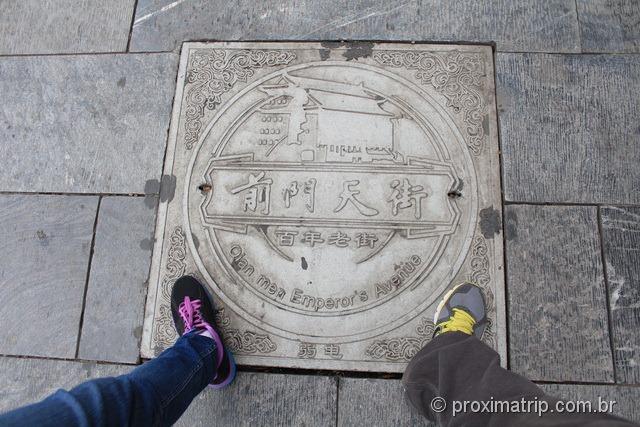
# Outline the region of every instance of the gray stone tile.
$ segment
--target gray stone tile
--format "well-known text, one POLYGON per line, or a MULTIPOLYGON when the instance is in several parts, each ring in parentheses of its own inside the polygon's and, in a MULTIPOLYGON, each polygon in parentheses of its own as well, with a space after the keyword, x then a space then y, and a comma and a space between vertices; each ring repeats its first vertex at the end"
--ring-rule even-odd
POLYGON ((317 2, 298 2, 291 0, 280 0, 273 2, 257 2, 249 0, 235 0, 231 2, 201 0, 183 1, 161 0, 139 0, 137 7, 131 42, 132 51, 168 51, 178 48, 181 41, 196 40, 335 40, 343 39, 359 40, 407 40, 496 42, 499 51, 540 51, 579 52, 579 32, 574 0, 553 0, 542 2, 532 2, 524 0, 459 1, 435 0, 418 1, 412 0, 360 0, 356 1, 336 0, 317 2))
POLYGON ((637 166, 640 161, 640 129, 637 118, 640 113, 640 99, 636 95, 640 89, 640 57, 632 55, 554 55, 532 54, 497 54, 498 103, 504 165, 505 199, 512 201, 605 203, 640 204, 640 171, 637 166))
POLYGON ((67 390, 89 379, 120 375, 129 371, 133 367, 111 364, 97 364, 93 362, 80 362, 40 359, 31 359, 8 357, 0 357, 0 413, 39 401, 61 388, 67 390))
POLYGON ((98 197, 85 196, 0 195, 0 258, 2 262, 0 269, 0 315, 2 322, 0 330, 0 354, 30 355, 59 357, 74 357, 75 355, 85 282, 98 197))
POLYGON ((334 426, 336 421, 337 387, 335 378, 328 377, 254 373, 239 373, 235 383, 223 391, 205 390, 195 400, 176 425, 185 426, 210 426, 215 419, 215 425, 253 426, 334 426))
POLYGON ((598 233, 596 207, 564 207, 508 205, 505 212, 508 297, 509 308, 510 364, 511 369, 534 380, 613 382, 613 367, 608 328, 605 287, 598 233))
POLYGON ((143 193, 146 180, 158 180, 160 176, 175 82, 177 57, 170 54, 146 54, 142 55, 102 55, 27 57, 0 57, 0 91, 2 98, 0 109, 0 153, 5 165, 0 172, 0 191, 61 192, 143 193))
POLYGON ((79 355, 82 359, 135 363, 139 356, 139 343, 141 338, 145 299, 151 254, 155 208, 140 197, 104 197, 101 202, 98 217, 94 248, 82 327, 79 355))
POLYGON ((637 403, 640 399, 640 388, 636 387, 607 385, 588 385, 566 384, 541 384, 540 387, 547 393, 565 400, 577 401, 584 400, 590 401, 593 409, 598 409, 598 402, 609 401, 614 401, 612 414, 640 423, 640 408, 637 403))
MULTIPOLYGON (((239 373, 235 383, 227 389, 220 391, 205 389, 192 403, 177 425, 210 426, 215 419, 215 425, 253 426, 258 425, 283 426, 288 425, 335 426, 337 401, 337 387, 335 378, 327 377, 253 373, 239 373)), ((80 362, 0 357, 0 412, 38 401, 60 388, 69 389, 80 383, 89 379, 123 374, 131 370, 132 366, 97 364, 93 362, 80 362)))
POLYGON ((577 0, 581 37, 582 52, 624 52, 635 53, 640 52, 640 3, 636 0, 577 0))
POLYGON ((382 427, 391 426, 433 426, 410 406, 404 396, 404 391, 400 380, 348 378, 339 378, 338 426, 378 426, 382 427))
POLYGON ((92 0, 61 0, 53 1, 23 0, 21 1, 2 2, 2 9, 0 15, 0 55, 73 53, 90 52, 113 52, 126 50, 135 0, 114 0, 110 1, 92 0))
POLYGON ((603 207, 601 213, 603 238, 608 286, 614 350, 614 358, 618 382, 640 384, 640 337, 638 333, 640 326, 640 268, 640 207, 603 207))

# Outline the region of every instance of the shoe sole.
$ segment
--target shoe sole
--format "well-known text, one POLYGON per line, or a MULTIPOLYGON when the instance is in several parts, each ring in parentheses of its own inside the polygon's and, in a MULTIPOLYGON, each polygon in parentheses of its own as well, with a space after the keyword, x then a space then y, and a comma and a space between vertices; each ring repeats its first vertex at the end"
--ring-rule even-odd
POLYGON ((222 383, 216 384, 208 384, 208 387, 215 390, 220 390, 225 388, 229 386, 234 380, 236 376, 237 370, 237 366, 234 359, 232 353, 227 349, 225 349, 230 366, 228 375, 226 379, 222 383))

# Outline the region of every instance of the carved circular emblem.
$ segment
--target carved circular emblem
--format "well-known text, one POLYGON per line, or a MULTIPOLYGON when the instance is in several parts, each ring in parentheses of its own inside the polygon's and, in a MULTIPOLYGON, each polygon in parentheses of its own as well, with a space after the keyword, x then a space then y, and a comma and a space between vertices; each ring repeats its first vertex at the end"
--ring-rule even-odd
POLYGON ((374 337, 402 325, 431 305, 457 273, 470 246, 477 209, 476 176, 464 140, 446 111, 419 87, 392 73, 369 65, 327 61, 288 67, 255 81, 222 105, 195 149, 189 168, 184 201, 187 236, 195 250, 196 263, 216 296, 241 317, 261 328, 290 339, 306 339, 316 342, 349 342, 374 337))

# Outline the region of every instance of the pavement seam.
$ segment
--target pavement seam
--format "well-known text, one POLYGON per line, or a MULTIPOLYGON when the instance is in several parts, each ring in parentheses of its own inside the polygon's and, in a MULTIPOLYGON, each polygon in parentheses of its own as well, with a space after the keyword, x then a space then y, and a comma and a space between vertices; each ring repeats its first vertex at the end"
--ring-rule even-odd
POLYGON ((336 392, 335 411, 335 423, 336 427, 340 426, 339 425, 339 409, 340 389, 340 385, 341 381, 339 376, 336 376, 335 379, 336 392))
MULTIPOLYGON (((49 57, 98 56, 145 55, 179 54, 179 48, 172 50, 144 51, 123 51, 99 52, 32 53, 0 54, 0 59, 49 57)), ((619 56, 640 57, 640 52, 609 51, 605 52, 557 52, 535 51, 508 51, 496 50, 495 55, 547 55, 570 56, 619 56)), ((463 44, 460 42, 429 42, 429 44, 441 45, 458 44, 463 44)), ((217 40, 200 39, 196 40, 186 40, 179 43, 190 42, 211 42, 217 40)), ((475 44, 467 43, 468 45, 479 46, 493 46, 493 42, 487 42, 475 44)), ((408 43, 415 43, 414 41, 408 40, 402 41, 394 40, 392 41, 385 41, 385 43, 401 42, 408 43)), ((284 42, 298 42, 298 40, 285 40, 284 42)))
POLYGON ((630 207, 636 207, 640 206, 640 204, 623 204, 614 202, 608 203, 610 202, 553 202, 555 201, 547 202, 517 201, 509 201, 505 200, 505 205, 518 205, 541 206, 555 206, 578 207, 591 207, 598 206, 602 207, 607 206, 630 207))
POLYGON ((604 279, 605 291, 605 298, 607 314, 607 320, 612 367, 614 383, 618 383, 619 381, 616 365, 616 360, 614 340, 611 309, 609 288, 608 271, 606 261, 604 233, 603 232, 601 207, 597 206, 597 224, 600 247, 600 253, 604 279))
POLYGON ((47 195, 75 196, 97 196, 120 197, 143 197, 157 195, 156 193, 145 194, 143 193, 80 193, 58 192, 38 192, 10 191, 0 191, 0 195, 24 195, 28 196, 47 195))
POLYGON ((509 330, 509 325, 510 319, 509 315, 508 280, 506 236, 505 216, 506 204, 504 185, 504 163, 502 145, 502 139, 500 123, 500 112, 498 106, 498 94, 497 67, 496 60, 497 52, 494 48, 492 51, 494 88, 494 98, 496 118, 496 127, 498 147, 499 179, 501 202, 501 212, 502 218, 501 225, 502 229, 503 269, 504 285, 503 289, 504 295, 505 336, 506 356, 505 364, 507 369, 511 366, 510 353, 509 330))
POLYGON ((90 250, 87 270, 85 284, 82 301, 82 305, 80 318, 75 352, 75 359, 78 359, 82 334, 86 304, 88 290, 93 257, 95 248, 96 234, 102 198, 103 197, 99 195, 93 227, 92 240, 90 250))
POLYGON ((576 15, 576 20, 578 28, 578 45, 579 53, 583 53, 582 31, 582 25, 580 21, 579 15, 578 0, 574 0, 575 9, 576 15))
MULTIPOLYGON (((563 52, 555 51, 557 52, 537 51, 501 51, 499 50, 495 52, 498 54, 517 54, 524 55, 528 54, 537 55, 553 55, 576 56, 602 56, 606 55, 613 56, 640 56, 640 52, 611 51, 601 52, 563 52)), ((433 44, 439 44, 434 42, 433 44)))
POLYGON ((126 48, 126 52, 128 53, 130 52, 130 48, 133 31, 136 14, 137 12, 138 0, 134 0, 134 2, 131 20, 130 22, 128 38, 126 48))
POLYGON ((640 384, 626 384, 601 382, 579 381, 553 381, 531 380, 537 385, 569 385, 586 386, 609 387, 627 387, 640 388, 640 384))
POLYGON ((44 360, 62 362, 87 363, 95 363, 99 365, 127 366, 133 367, 140 366, 136 363, 126 362, 117 362, 105 360, 89 359, 73 358, 69 358, 53 356, 20 355, 12 354, 0 354, 0 358, 18 359, 39 360, 44 360))
POLYGON ((176 53, 172 51, 137 51, 133 52, 121 51, 110 51, 106 52, 75 52, 53 53, 33 53, 11 54, 0 54, 0 59, 20 58, 39 57, 63 57, 80 56, 78 57, 87 56, 116 56, 139 55, 149 55, 172 54, 176 53))
MULTIPOLYGON (((149 297, 149 290, 151 285, 150 281, 151 270, 153 266, 153 260, 158 223, 158 217, 160 208, 163 182, 163 178, 165 175, 166 160, 172 126, 174 108, 175 108, 177 88, 179 81, 180 66, 177 66, 175 74, 175 84, 171 103, 170 116, 166 130, 164 150, 161 166, 160 177, 154 215, 152 236, 153 240, 151 251, 150 259, 146 282, 147 285, 144 297, 143 310, 143 325, 144 325, 147 312, 147 301, 149 297)), ((142 334, 138 341, 138 360, 142 360, 141 355, 141 350, 144 334, 142 334)), ((181 57, 181 51, 177 54, 181 57)))

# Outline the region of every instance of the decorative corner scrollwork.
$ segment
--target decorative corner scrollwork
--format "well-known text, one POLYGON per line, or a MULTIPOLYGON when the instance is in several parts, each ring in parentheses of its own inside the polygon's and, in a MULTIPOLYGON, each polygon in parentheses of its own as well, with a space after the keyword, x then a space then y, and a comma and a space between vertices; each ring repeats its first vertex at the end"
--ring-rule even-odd
POLYGON ((273 352, 277 349, 277 346, 268 334, 261 334, 251 331, 241 331, 237 329, 230 328, 231 321, 226 313, 224 308, 219 308, 216 313, 216 326, 220 329, 224 343, 232 353, 248 355, 251 354, 267 354, 273 352))
POLYGON ((485 238, 480 235, 476 235, 473 241, 471 252, 471 260, 470 262, 471 272, 468 279, 482 288, 485 297, 487 324, 482 339, 488 345, 495 348, 495 331, 493 330, 496 311, 494 294, 491 288, 490 262, 488 255, 488 247, 485 238))
POLYGON ((154 331, 153 335, 155 343, 153 351, 157 354, 166 348, 172 345, 178 337, 176 333, 170 308, 171 288, 174 282, 179 278, 184 275, 186 266, 186 250, 185 235, 181 227, 179 226, 174 228, 170 236, 165 269, 165 274, 160 285, 160 297, 159 312, 154 322, 154 331))
MULTIPOLYGON (((186 264, 186 237, 181 227, 176 227, 171 234, 164 277, 160 285, 160 300, 158 312, 154 322, 154 353, 157 355, 176 341, 178 337, 173 321, 170 302, 172 285, 179 278, 185 274, 186 264)), ((250 331, 242 331, 230 328, 230 320, 224 311, 224 307, 216 311, 216 324, 222 333, 225 344, 233 353, 241 354, 269 353, 276 350, 277 346, 267 334, 260 334, 250 331)))
POLYGON ((422 348, 431 340, 434 330, 434 325, 432 321, 426 317, 422 317, 415 329, 417 336, 407 337, 400 337, 380 340, 376 340, 367 347, 365 354, 369 357, 377 360, 384 359, 395 362, 404 361, 409 361, 422 348))
POLYGON ((405 68, 411 70, 417 70, 415 75, 424 85, 429 84, 447 99, 447 106, 452 107, 456 113, 462 113, 462 117, 466 127, 468 147, 475 156, 480 155, 484 146, 484 130, 483 123, 487 110, 481 92, 484 86, 484 79, 486 75, 483 55, 478 53, 465 53, 457 51, 441 52, 385 51, 374 51, 373 58, 380 64, 398 68, 405 68))
MULTIPOLYGON (((435 326, 430 319, 423 317, 415 329, 417 336, 400 337, 380 340, 376 340, 366 348, 365 354, 369 357, 377 360, 384 359, 395 362, 408 361, 431 340, 435 326)), ((496 309, 494 296, 491 286, 490 264, 487 243, 483 236, 477 235, 473 240, 470 263, 471 269, 469 280, 477 284, 483 289, 487 310, 487 324, 482 339, 485 343, 494 348, 496 347, 494 325, 496 309)))
POLYGON ((184 135, 186 149, 191 149, 198 140, 203 126, 202 120, 206 109, 213 110, 221 103, 221 96, 232 88, 238 81, 245 82, 254 74, 255 69, 288 64, 296 57, 294 53, 282 50, 235 50, 213 49, 195 49, 190 52, 185 85, 186 89, 185 136, 184 135))

